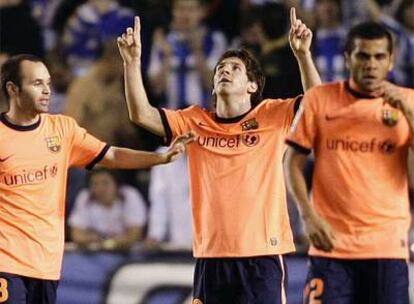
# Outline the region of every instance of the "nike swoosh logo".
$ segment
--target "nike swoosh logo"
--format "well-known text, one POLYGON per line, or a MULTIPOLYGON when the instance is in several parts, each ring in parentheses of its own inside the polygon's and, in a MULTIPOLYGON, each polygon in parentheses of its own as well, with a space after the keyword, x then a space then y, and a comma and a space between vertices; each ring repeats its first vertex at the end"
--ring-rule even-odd
POLYGON ((4 162, 9 159, 12 155, 8 155, 10 156, 4 158, 0 158, 0 162, 4 162))

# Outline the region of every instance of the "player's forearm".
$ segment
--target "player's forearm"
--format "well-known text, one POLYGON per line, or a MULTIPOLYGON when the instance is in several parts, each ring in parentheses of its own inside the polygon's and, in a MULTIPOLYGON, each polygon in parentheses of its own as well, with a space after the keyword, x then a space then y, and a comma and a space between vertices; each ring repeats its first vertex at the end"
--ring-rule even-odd
POLYGON ((134 150, 125 148, 115 147, 111 147, 105 155, 99 164, 105 167, 113 169, 141 169, 150 167, 168 162, 167 154, 160 153, 141 151, 134 150))
POLYGON ((137 59, 136 61, 124 62, 125 92, 127 104, 130 120, 139 125, 160 136, 164 136, 164 130, 158 110, 152 106, 149 102, 144 86, 141 71, 141 64, 137 59))
POLYGON ((322 83, 318 72, 312 57, 312 55, 310 51, 308 52, 295 54, 295 56, 299 66, 301 77, 302 86, 304 91, 305 92, 311 88, 315 86, 319 85, 322 83))
POLYGON ((304 168, 306 159, 306 155, 302 155, 297 152, 290 146, 287 151, 284 163, 287 186, 288 190, 292 196, 298 208, 302 218, 305 220, 313 215, 314 211, 309 199, 308 191, 304 175, 304 168))

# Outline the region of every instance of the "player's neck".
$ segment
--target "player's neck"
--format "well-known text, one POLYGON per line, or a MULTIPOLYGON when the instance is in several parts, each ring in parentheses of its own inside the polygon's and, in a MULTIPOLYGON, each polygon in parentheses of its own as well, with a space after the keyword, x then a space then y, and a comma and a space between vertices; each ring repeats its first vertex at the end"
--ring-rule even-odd
POLYGON ((368 97, 377 97, 379 93, 379 92, 374 91, 370 92, 366 91, 362 89, 361 88, 351 77, 348 82, 349 84, 349 88, 353 91, 362 95, 364 95, 368 97))
POLYGON ((246 113, 251 109, 251 105, 250 96, 244 99, 244 100, 238 96, 233 98, 229 98, 223 99, 218 96, 216 107, 216 113, 218 117, 223 118, 232 118, 240 116, 246 113))
POLYGON ((38 122, 39 118, 39 113, 27 112, 20 111, 16 109, 17 108, 11 105, 9 111, 5 113, 5 116, 7 120, 11 123, 15 125, 22 126, 28 126, 38 122))

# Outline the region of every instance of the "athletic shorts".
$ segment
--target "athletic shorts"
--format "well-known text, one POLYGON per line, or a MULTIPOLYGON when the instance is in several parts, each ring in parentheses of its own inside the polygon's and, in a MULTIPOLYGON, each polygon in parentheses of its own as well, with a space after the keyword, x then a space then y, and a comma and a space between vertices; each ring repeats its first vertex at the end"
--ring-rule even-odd
POLYGON ((0 272, 0 303, 11 304, 56 304, 56 294, 58 283, 60 281, 36 279, 8 273, 0 272))
POLYGON ((243 258, 207 258, 197 259, 194 273, 193 304, 221 304, 225 303, 250 304, 279 304, 286 303, 286 295, 285 291, 287 286, 286 266, 281 256, 259 256, 261 257, 243 258))
POLYGON ((400 259, 371 259, 355 260, 339 259, 316 257, 311 257, 309 270, 304 292, 304 303, 339 304, 409 304, 409 291, 408 268, 407 261, 400 259))

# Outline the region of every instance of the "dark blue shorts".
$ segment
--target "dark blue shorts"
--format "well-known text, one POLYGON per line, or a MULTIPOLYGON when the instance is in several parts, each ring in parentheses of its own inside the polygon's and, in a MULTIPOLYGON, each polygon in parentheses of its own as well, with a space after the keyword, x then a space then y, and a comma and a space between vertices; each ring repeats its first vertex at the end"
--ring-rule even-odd
POLYGON ((304 292, 304 303, 343 304, 409 304, 409 293, 408 266, 406 261, 402 259, 375 259, 353 260, 312 257, 310 260, 310 267, 304 292))
POLYGON ((287 286, 286 265, 281 256, 260 256, 262 257, 244 258, 215 258, 197 259, 195 269, 194 278, 193 303, 201 304, 221 304, 226 303, 249 304, 281 304, 286 295, 285 291, 287 286))
POLYGON ((0 272, 0 303, 11 304, 56 304, 56 294, 58 283, 59 281, 37 279, 18 275, 0 272))

